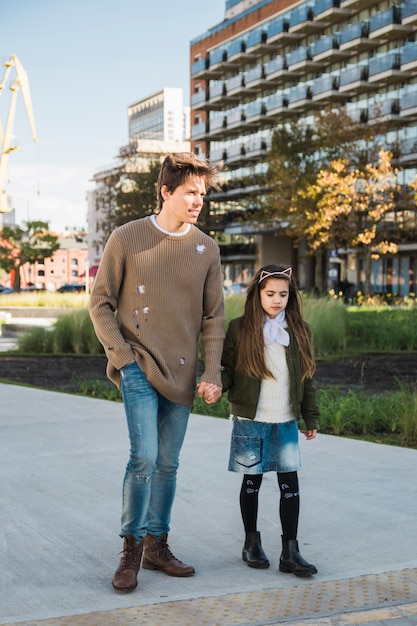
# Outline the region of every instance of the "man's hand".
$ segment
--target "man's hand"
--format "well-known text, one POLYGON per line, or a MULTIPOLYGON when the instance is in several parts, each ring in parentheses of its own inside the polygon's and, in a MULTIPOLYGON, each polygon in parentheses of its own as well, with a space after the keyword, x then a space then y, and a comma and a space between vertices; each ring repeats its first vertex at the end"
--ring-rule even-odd
POLYGON ((222 395, 222 387, 216 385, 211 383, 204 382, 200 382, 197 386, 198 396, 204 399, 207 405, 216 403, 222 395))

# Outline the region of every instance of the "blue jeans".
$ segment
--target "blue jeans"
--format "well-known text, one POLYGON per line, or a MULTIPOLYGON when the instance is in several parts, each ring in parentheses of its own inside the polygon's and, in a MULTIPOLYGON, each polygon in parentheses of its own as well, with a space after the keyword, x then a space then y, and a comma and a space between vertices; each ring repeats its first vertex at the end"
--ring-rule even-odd
POLYGON ((186 430, 191 407, 173 403, 158 393, 148 381, 135 361, 120 369, 121 381, 121 389, 126 416, 130 442, 130 456, 126 469, 123 485, 123 499, 120 537, 131 535, 138 542, 148 534, 160 537, 169 531, 171 512, 175 494, 177 469, 179 464, 179 456, 186 430))

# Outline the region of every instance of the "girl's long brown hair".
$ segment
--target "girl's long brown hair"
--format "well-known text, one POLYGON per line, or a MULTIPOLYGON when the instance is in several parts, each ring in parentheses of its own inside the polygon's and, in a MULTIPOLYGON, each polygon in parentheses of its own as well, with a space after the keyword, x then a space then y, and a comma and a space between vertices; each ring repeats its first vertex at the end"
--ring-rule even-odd
MULTIPOLYGON (((265 317, 260 298, 260 292, 267 287, 268 277, 259 283, 260 274, 264 271, 269 273, 282 272, 287 268, 281 265, 270 264, 263 267, 257 272, 248 288, 244 311, 240 322, 237 346, 237 358, 236 367, 237 371, 250 377, 261 379, 273 377, 266 365, 264 355, 264 343, 263 328, 265 317)), ((289 330, 291 330, 298 345, 301 361, 301 368, 302 380, 308 377, 312 377, 315 371, 315 363, 310 336, 302 316, 302 305, 300 293, 292 276, 288 279, 284 276, 278 276, 289 281, 289 297, 286 309, 286 319, 289 330)))

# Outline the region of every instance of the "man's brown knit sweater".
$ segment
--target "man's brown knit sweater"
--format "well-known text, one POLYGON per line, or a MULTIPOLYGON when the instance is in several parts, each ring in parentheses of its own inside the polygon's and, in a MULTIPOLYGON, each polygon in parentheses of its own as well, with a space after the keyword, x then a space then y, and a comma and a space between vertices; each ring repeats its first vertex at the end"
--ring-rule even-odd
POLYGON ((195 395, 198 348, 198 338, 201 331, 205 368, 201 380, 221 386, 221 357, 224 334, 224 318, 223 295, 219 248, 213 240, 194 226, 183 236, 168 235, 154 226, 149 217, 125 224, 114 231, 107 242, 91 294, 89 309, 96 333, 105 350, 108 360, 107 374, 116 385, 120 385, 119 371, 124 365, 136 361, 156 390, 169 400, 184 405, 192 405, 195 395))

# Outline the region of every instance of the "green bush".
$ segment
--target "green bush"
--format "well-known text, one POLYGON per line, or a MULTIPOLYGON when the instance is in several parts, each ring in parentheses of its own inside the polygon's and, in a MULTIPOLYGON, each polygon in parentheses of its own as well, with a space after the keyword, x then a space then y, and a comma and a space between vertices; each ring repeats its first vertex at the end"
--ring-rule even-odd
POLYGON ((324 356, 342 351, 346 348, 347 334, 347 311, 342 301, 329 298, 315 298, 311 296, 303 296, 303 315, 310 327, 316 357, 324 356))
POLYGON ((320 432, 340 436, 378 436, 396 434, 399 442, 413 446, 417 446, 417 394, 416 389, 407 385, 399 385, 399 389, 379 395, 370 395, 360 390, 356 391, 350 390, 345 394, 341 394, 336 390, 324 390, 318 393, 320 412, 320 432))
POLYGON ((36 328, 19 339, 18 346, 18 351, 22 353, 75 354, 81 354, 98 355, 103 353, 103 349, 97 338, 87 309, 80 309, 62 316, 57 321, 52 329, 36 328))
POLYGON ((371 352, 395 352, 399 351, 410 352, 417 350, 417 308, 369 308, 349 307, 347 311, 347 346, 353 349, 358 349, 362 352, 366 351, 371 352))
POLYGON ((46 329, 42 327, 38 327, 20 337, 18 341, 18 351, 27 354, 53 354, 53 330, 46 329))

